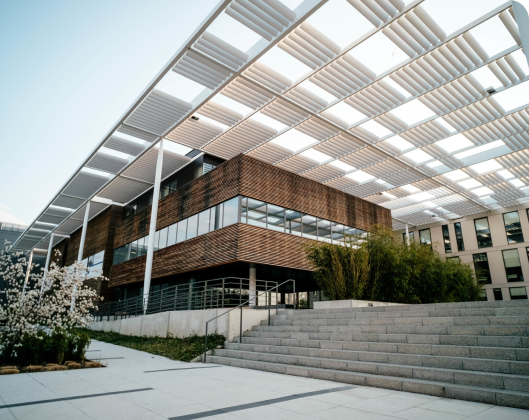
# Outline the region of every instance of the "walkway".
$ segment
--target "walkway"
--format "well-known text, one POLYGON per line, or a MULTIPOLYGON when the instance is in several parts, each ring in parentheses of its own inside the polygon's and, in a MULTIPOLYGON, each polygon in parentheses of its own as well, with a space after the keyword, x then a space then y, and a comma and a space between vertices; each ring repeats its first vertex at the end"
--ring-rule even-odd
POLYGON ((161 420, 165 419, 184 420, 198 419, 217 420, 257 419, 336 420, 346 419, 363 420, 529 420, 529 411, 494 406, 366 387, 355 387, 333 382, 216 365, 188 364, 109 344, 93 341, 89 353, 91 360, 100 359, 108 363, 108 368, 0 376, 0 420, 62 420, 161 420))

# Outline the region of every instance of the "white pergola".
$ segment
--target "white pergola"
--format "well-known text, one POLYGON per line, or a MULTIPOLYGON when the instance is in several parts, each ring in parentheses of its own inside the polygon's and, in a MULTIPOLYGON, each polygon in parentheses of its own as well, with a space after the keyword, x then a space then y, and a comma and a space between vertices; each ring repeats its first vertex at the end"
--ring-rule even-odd
POLYGON ((80 227, 111 204, 124 205, 154 186, 159 142, 164 138, 162 180, 192 161, 181 150, 195 149, 227 159, 242 153, 391 209, 396 230, 407 224, 420 225, 529 202, 529 66, 523 49, 529 45, 529 19, 523 6, 514 1, 476 0, 321 0, 227 0, 219 4, 121 118, 14 244, 11 250, 24 252, 49 248, 80 227))

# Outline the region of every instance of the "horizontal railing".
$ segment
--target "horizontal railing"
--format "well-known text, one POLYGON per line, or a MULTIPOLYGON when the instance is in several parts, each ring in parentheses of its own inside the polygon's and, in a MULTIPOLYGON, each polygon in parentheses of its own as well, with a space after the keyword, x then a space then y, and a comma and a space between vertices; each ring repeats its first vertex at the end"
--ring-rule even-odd
MULTIPOLYGON (((193 282, 169 287, 155 291, 151 291, 148 298, 142 295, 131 298, 113 302, 103 303, 92 313, 95 319, 114 319, 168 311, 195 310, 221 308, 232 308, 248 302, 250 295, 250 280, 243 278, 227 277, 198 282, 193 282)), ((280 299, 276 286, 278 282, 263 280, 255 280, 255 306, 276 305, 280 299), (258 293, 273 289, 277 291, 269 298, 264 297, 258 293)))

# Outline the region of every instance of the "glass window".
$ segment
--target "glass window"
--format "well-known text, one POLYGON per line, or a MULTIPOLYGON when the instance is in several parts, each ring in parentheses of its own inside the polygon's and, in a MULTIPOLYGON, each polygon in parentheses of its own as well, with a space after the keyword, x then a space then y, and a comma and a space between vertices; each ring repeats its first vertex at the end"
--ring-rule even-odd
POLYGON ((465 250, 462 231, 460 222, 456 222, 458 223, 454 223, 454 227, 456 236, 456 241, 457 247, 459 252, 464 251, 466 251, 465 250))
POLYGON ((210 232, 215 230, 217 229, 216 225, 217 221, 217 216, 216 218, 217 212, 217 206, 210 208, 210 232))
POLYGON ((281 232, 284 232, 285 228, 285 219, 284 221, 285 213, 284 208, 276 205, 268 204, 267 209, 267 226, 269 229, 281 232))
POLYGON ((162 249, 166 247, 167 246, 168 228, 168 227, 165 228, 159 231, 159 236, 158 249, 162 249))
POLYGON ((503 214, 503 218, 507 237, 508 244, 516 243, 520 243, 524 242, 519 215, 517 211, 507 213, 503 214))
POLYGON ((159 243, 160 231, 156 231, 155 233, 154 240, 154 246, 153 250, 156 251, 159 249, 159 243))
POLYGON ((448 260, 455 262, 460 263, 460 258, 459 256, 455 256, 453 257, 449 257, 445 259, 448 260))
POLYGON ((187 223, 187 219, 185 219, 177 223, 177 232, 176 243, 178 243, 182 242, 186 240, 187 223))
POLYGON ((341 224, 337 224, 339 223, 332 222, 331 224, 332 238, 333 243, 344 245, 344 226, 341 224))
POLYGON ((488 284, 492 283, 491 280, 490 270, 488 260, 487 253, 479 253, 477 254, 473 254, 473 259, 475 270, 476 275, 478 283, 483 284, 488 284))
POLYGON ((248 199, 246 197, 242 197, 241 200, 241 222, 243 223, 247 223, 247 203, 248 199))
POLYGON ((444 225, 442 226, 443 240, 445 251, 447 254, 452 252, 451 245, 450 237, 449 232, 448 225, 444 225))
POLYGON ((205 234, 209 232, 210 222, 210 211, 209 209, 199 213, 198 230, 198 234, 199 236, 205 234))
POLYGON ((148 235, 143 238, 144 242, 144 255, 147 254, 149 243, 149 235, 148 235))
POLYGON ((130 245, 130 259, 136 258, 137 256, 137 241, 133 241, 130 245))
POLYGON ((503 300, 502 292, 500 288, 495 288, 494 290, 493 288, 493 292, 494 298, 495 300, 499 301, 503 300))
POLYGON ((509 288, 510 296, 511 300, 514 300, 527 299, 527 292, 526 287, 512 287, 514 288, 509 288))
POLYGON ((125 247, 123 246, 114 250, 113 257, 113 265, 118 264, 125 261, 125 254, 124 256, 125 247))
POLYGON ((187 231, 186 240, 194 238, 197 236, 198 218, 198 214, 195 214, 187 219, 187 231))
POLYGON ((223 227, 229 226, 238 222, 239 212, 239 197, 235 197, 225 202, 224 201, 223 210, 224 211, 223 218, 223 227))
POLYGON ((313 216, 305 214, 303 214, 301 219, 302 221, 302 237, 316 240, 318 239, 317 234, 317 218, 313 216))
POLYGON ((344 226, 344 237, 345 243, 347 243, 351 241, 357 234, 358 233, 357 229, 349 227, 350 226, 344 226))
POLYGON ((147 252, 148 242, 145 242, 145 237, 144 237, 137 240, 137 257, 145 255, 147 252))
POLYGON ((124 261, 129 261, 127 260, 131 259, 130 252, 131 248, 131 244, 130 243, 123 246, 124 248, 123 254, 124 256, 124 261))
POLYGON ((329 221, 318 218, 317 224, 318 228, 318 240, 330 243, 332 242, 331 226, 331 222, 329 221))
POLYGON ((492 243, 489 225, 488 218, 474 219, 478 245, 478 248, 492 247, 492 243))
POLYGON ((301 236, 301 213, 293 210, 286 210, 286 232, 294 235, 301 236))
POLYGON ((487 294, 485 289, 481 289, 479 293, 479 299, 483 301, 487 301, 487 294))
POLYGON ((170 246, 175 244, 176 243, 177 227, 177 223, 174 224, 168 227, 168 235, 167 246, 170 246))
MULTIPOLYGON (((408 234, 409 234, 409 238, 410 242, 414 241, 414 231, 409 231, 408 234)), ((407 240, 406 239, 406 234, 404 231, 403 236, 403 241, 407 240)))
POLYGON ((246 201, 248 202, 248 207, 247 214, 248 224, 255 226, 266 228, 267 204, 261 201, 250 198, 246 201))
POLYGON ((425 230, 420 230, 419 233, 420 243, 424 245, 430 245, 432 244, 431 237, 430 229, 423 229, 425 230))
POLYGON ((505 269, 506 269, 507 281, 510 282, 523 281, 523 275, 519 256, 518 249, 513 249, 509 250, 502 250, 505 269))

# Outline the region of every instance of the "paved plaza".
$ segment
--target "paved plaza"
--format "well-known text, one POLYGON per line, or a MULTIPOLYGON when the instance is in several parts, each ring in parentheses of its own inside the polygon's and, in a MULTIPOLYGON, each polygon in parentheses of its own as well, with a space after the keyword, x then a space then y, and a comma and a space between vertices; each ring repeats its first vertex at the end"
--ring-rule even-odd
POLYGON ((184 363, 93 340, 88 354, 90 359, 103 361, 109 365, 105 368, 13 375, 0 377, 0 420, 38 420, 90 420, 140 420, 171 419, 180 420, 203 419, 266 419, 381 420, 516 420, 529 419, 529 411, 367 387, 356 387, 339 383, 210 364, 184 363))

